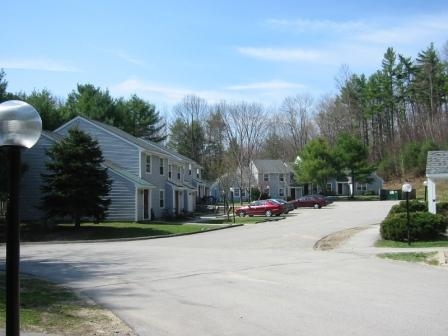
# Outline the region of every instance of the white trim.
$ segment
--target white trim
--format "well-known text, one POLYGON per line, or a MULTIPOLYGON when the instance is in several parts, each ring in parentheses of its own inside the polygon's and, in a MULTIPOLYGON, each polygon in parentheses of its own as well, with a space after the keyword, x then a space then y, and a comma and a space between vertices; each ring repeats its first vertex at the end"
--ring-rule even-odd
POLYGON ((134 209, 135 207, 135 212, 134 221, 137 222, 138 222, 138 213, 139 209, 138 198, 138 194, 140 189, 136 188, 134 189, 135 191, 135 204, 134 209))

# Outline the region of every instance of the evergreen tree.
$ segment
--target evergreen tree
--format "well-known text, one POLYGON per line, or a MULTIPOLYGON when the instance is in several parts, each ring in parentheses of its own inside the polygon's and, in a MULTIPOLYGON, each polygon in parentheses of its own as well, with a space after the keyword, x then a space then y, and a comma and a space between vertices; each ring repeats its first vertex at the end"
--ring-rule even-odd
POLYGON ((351 197, 354 197, 354 190, 356 186, 356 182, 360 182, 364 183, 368 182, 370 174, 374 172, 375 167, 369 164, 368 159, 368 153, 367 149, 357 137, 349 134, 341 134, 337 140, 334 157, 337 162, 336 167, 338 167, 339 175, 342 175, 344 170, 348 170, 352 185, 351 197))
POLYGON ((300 154, 300 159, 295 168, 295 172, 300 183, 313 183, 319 185, 322 190, 325 190, 327 181, 331 178, 335 177, 338 171, 336 163, 331 149, 326 140, 322 138, 316 138, 308 142, 300 154))
POLYGON ((122 125, 114 125, 131 134, 136 137, 151 141, 158 142, 166 140, 167 136, 163 132, 166 126, 156 109, 154 105, 149 103, 135 95, 132 95, 130 99, 125 101, 121 99, 116 103, 117 109, 117 114, 122 114, 121 118, 117 118, 122 121, 122 125))
POLYGON ((80 226, 81 217, 93 217, 95 222, 104 219, 110 202, 108 195, 111 185, 107 175, 107 169, 102 167, 103 158, 98 143, 85 133, 73 128, 69 133, 68 137, 53 146, 47 153, 50 161, 46 163, 49 174, 41 174, 44 182, 42 188, 43 194, 41 207, 46 213, 48 217, 59 216, 71 216, 76 228, 80 226))

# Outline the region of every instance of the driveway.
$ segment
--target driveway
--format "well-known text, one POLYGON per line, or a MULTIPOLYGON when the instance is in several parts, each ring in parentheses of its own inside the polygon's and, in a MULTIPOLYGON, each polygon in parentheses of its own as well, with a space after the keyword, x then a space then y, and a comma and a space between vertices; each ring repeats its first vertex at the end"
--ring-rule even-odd
POLYGON ((284 220, 182 237, 122 242, 22 245, 22 271, 44 277, 74 288, 112 310, 140 335, 206 336, 215 335, 255 335, 259 336, 286 335, 448 335, 448 272, 442 268, 383 260, 366 253, 356 253, 356 249, 343 248, 331 251, 318 251, 311 248, 318 239, 333 232, 352 227, 377 224, 384 218, 393 202, 340 202, 319 210, 311 209, 297 209, 284 220))

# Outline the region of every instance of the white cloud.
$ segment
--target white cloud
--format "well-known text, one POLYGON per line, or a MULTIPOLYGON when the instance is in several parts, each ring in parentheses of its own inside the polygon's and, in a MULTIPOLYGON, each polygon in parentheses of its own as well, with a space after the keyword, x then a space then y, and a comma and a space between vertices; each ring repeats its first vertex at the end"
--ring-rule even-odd
POLYGON ((248 90, 275 90, 296 89, 302 89, 306 87, 301 84, 294 83, 278 80, 274 80, 267 82, 260 82, 238 85, 229 86, 225 89, 233 91, 248 90))
POLYGON ((298 48, 270 48, 272 47, 265 48, 243 47, 236 48, 240 54, 251 57, 259 59, 278 61, 312 61, 317 60, 321 58, 321 53, 315 50, 298 48))
POLYGON ((145 61, 136 57, 135 57, 126 51, 122 50, 103 49, 103 51, 116 57, 130 64, 144 68, 148 67, 145 61))
POLYGON ((10 69, 33 70, 55 72, 84 72, 76 67, 64 64, 60 62, 54 60, 48 59, 0 59, 0 68, 10 69))
POLYGON ((365 23, 362 21, 343 21, 321 20, 316 20, 298 19, 294 20, 278 19, 269 19, 267 22, 270 27, 291 30, 302 33, 319 32, 351 32, 355 30, 363 29, 365 27, 365 23))
POLYGON ((155 83, 150 83, 135 79, 128 79, 110 88, 111 92, 115 92, 119 95, 127 95, 136 94, 141 95, 148 98, 155 96, 166 102, 175 102, 180 101, 183 97, 192 93, 189 89, 171 87, 155 83))
POLYGON ((211 104, 223 101, 256 101, 271 104, 279 103, 288 95, 296 94, 304 89, 305 85, 278 80, 245 84, 241 85, 231 85, 221 89, 204 90, 176 87, 158 83, 147 82, 137 79, 128 79, 116 85, 109 86, 110 92, 115 96, 128 96, 135 94, 158 105, 165 104, 172 106, 180 102, 186 95, 196 95, 204 99, 211 104))

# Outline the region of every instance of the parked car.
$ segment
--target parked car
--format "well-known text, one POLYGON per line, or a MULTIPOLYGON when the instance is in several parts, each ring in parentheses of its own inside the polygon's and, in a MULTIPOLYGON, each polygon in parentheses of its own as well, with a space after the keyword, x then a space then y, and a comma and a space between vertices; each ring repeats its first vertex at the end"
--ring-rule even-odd
POLYGON ((252 216, 256 215, 267 216, 269 217, 273 215, 280 216, 286 210, 283 204, 276 202, 272 200, 258 200, 250 203, 249 205, 240 207, 235 210, 235 214, 241 217, 247 216, 252 216))
POLYGON ((283 213, 288 214, 291 210, 292 212, 295 208, 294 204, 290 202, 288 202, 282 199, 270 199, 268 200, 273 201, 281 204, 284 205, 285 209, 285 212, 283 213))
POLYGON ((322 198, 314 196, 315 195, 307 195, 309 196, 305 196, 298 198, 295 202, 296 207, 312 207, 316 209, 320 209, 322 206, 326 206, 327 204, 326 200, 322 198))
POLYGON ((311 195, 308 196, 312 196, 318 198, 322 200, 326 203, 326 205, 333 203, 333 199, 332 201, 329 197, 322 195, 318 194, 315 194, 311 195))

